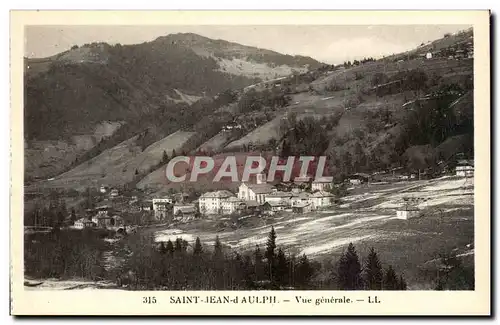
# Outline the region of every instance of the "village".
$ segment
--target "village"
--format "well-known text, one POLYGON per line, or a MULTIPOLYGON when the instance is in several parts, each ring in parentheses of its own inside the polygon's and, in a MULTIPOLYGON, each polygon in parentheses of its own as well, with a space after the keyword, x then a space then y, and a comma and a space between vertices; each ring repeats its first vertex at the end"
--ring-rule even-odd
MULTIPOLYGON (((117 188, 109 188, 105 185, 100 186, 99 191, 102 204, 84 211, 84 216, 79 218, 69 227, 77 230, 90 229, 106 229, 121 235, 136 231, 138 227, 157 225, 169 225, 186 223, 197 219, 224 220, 236 220, 250 216, 265 218, 271 218, 279 213, 305 214, 317 211, 334 209, 342 202, 341 197, 349 191, 370 187, 433 178, 424 171, 417 173, 407 173, 400 167, 381 172, 368 173, 356 173, 348 176, 343 183, 337 184, 322 180, 269 183, 263 173, 256 174, 254 180, 247 182, 241 182, 236 193, 226 189, 205 192, 198 196, 182 192, 161 196, 153 195, 149 197, 136 190, 131 196, 122 195, 117 188)), ((394 212, 394 216, 399 219, 408 219, 418 217, 421 213, 417 206, 420 198, 405 198, 394 212)), ((474 174, 474 162, 469 160, 459 159, 453 171, 444 166, 439 176, 452 175, 458 178, 472 178, 474 174)))

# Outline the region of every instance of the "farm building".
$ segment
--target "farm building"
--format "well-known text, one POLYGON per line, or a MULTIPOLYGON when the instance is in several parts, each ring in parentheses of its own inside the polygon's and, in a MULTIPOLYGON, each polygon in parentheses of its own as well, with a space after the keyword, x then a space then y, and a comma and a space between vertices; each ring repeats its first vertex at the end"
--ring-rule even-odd
POLYGON ((456 175, 456 176, 465 177, 470 177, 474 176, 474 163, 466 160, 461 160, 463 161, 459 161, 455 169, 456 175))
POLYGON ((179 220, 189 220, 194 218, 197 211, 195 206, 191 204, 189 205, 174 205, 173 211, 174 215, 174 219, 179 220))
POLYGON ((81 218, 81 219, 76 220, 74 224, 74 228, 78 229, 91 228, 96 227, 96 224, 92 221, 88 219, 84 218, 81 218))
POLYGON ((293 206, 292 209, 294 213, 303 213, 310 212, 312 209, 312 204, 310 203, 300 203, 300 204, 293 206))
POLYGON ((412 207, 405 207, 397 210, 397 219, 401 219, 406 220, 420 216, 420 210, 416 208, 412 207))
POLYGON ((363 183, 367 183, 370 179, 370 175, 363 173, 355 173, 357 174, 353 174, 347 177, 348 182, 352 185, 359 185, 363 183))

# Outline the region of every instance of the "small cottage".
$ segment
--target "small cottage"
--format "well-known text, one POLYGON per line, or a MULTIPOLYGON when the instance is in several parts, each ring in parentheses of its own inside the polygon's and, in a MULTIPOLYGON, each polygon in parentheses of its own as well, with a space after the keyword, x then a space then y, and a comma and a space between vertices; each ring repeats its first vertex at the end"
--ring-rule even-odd
POLYGON ((82 218, 77 220, 76 220, 73 227, 76 229, 80 229, 91 228, 96 227, 96 224, 92 221, 88 219, 84 218, 82 218))
POLYGON ((418 208, 410 207, 404 207, 406 208, 401 208, 397 210, 397 219, 407 220, 413 218, 419 217, 420 215, 420 211, 418 208))

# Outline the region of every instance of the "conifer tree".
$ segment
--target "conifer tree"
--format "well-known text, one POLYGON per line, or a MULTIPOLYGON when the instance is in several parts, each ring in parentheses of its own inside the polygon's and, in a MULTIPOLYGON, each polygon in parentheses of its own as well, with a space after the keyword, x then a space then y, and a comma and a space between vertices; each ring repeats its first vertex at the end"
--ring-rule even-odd
POLYGON ((399 287, 397 275, 394 270, 391 265, 390 265, 387 270, 384 277, 383 285, 383 289, 386 290, 398 290, 398 285, 399 287))
POLYGON ((220 241, 219 236, 217 235, 215 240, 214 249, 214 257, 222 257, 223 254, 222 249, 222 245, 220 241))
POLYGON ((305 254, 303 254, 299 261, 296 272, 295 277, 296 281, 295 281, 299 286, 306 287, 309 283, 314 273, 314 270, 309 260, 305 254))
POLYGON ((166 248, 167 252, 171 255, 174 253, 174 246, 171 240, 169 239, 167 243, 166 248))
POLYGON ((364 272, 364 278, 367 290, 381 290, 382 288, 383 276, 383 272, 381 264, 377 254, 372 246, 367 259, 364 272))
POLYGON ((275 265, 275 260, 276 238, 276 233, 274 229, 274 227, 272 227, 267 240, 267 244, 266 248, 265 257, 267 261, 266 271, 270 281, 273 281, 273 276, 275 265))
POLYGON ((284 285, 288 284, 288 261, 283 250, 279 247, 276 260, 275 275, 275 282, 281 285, 284 285))
POLYGON ((162 254, 166 254, 167 252, 167 248, 164 242, 162 242, 160 243, 159 252, 162 254))
POLYGON ((200 255, 202 252, 202 247, 201 242, 198 236, 196 239, 195 245, 193 250, 193 254, 196 255, 200 255))
POLYGON ((164 149, 162 157, 162 163, 167 163, 168 161, 168 155, 166 151, 164 149))
POLYGON ((400 277, 398 283, 398 289, 401 290, 407 290, 407 284, 403 276, 404 275, 400 275, 400 277))
POLYGON ((262 253, 258 245, 256 245, 256 248, 254 254, 254 270, 256 280, 260 280, 262 279, 265 272, 264 271, 264 266, 262 253))
POLYGON ((175 242, 175 249, 174 247, 175 252, 182 252, 183 248, 182 238, 181 240, 181 238, 177 238, 175 242))
POLYGON ((171 157, 173 158, 176 157, 176 152, 174 148, 172 151, 171 157))
POLYGON ((357 253, 353 244, 350 243, 346 252, 341 256, 338 267, 337 278, 337 282, 339 289, 344 290, 358 290, 362 289, 361 267, 357 253))

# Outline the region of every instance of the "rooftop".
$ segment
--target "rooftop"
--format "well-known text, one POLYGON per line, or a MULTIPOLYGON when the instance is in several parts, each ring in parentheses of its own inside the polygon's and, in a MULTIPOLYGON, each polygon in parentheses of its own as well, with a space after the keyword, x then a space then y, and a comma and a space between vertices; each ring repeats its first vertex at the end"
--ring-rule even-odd
POLYGON ((233 197, 234 195, 234 194, 227 190, 219 190, 221 191, 207 192, 205 193, 200 196, 200 198, 224 198, 233 197))
POLYGON ((268 184, 250 184, 244 183, 247 187, 251 189, 254 193, 258 194, 262 194, 271 193, 274 187, 272 185, 268 184))

